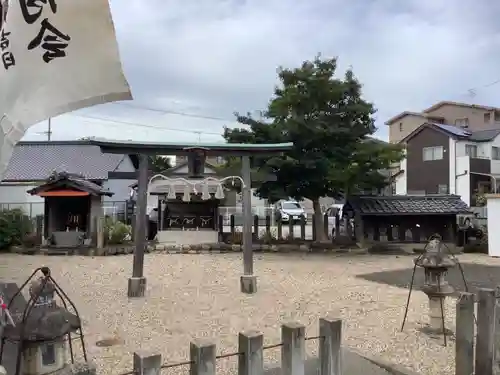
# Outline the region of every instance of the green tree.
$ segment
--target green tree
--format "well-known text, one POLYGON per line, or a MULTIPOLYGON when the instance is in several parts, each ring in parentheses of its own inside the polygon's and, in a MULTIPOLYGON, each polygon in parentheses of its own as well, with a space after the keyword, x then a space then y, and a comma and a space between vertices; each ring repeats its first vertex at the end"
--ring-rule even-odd
POLYGON ((172 167, 169 158, 165 156, 157 155, 150 158, 150 170, 151 170, 153 174, 159 174, 163 172, 172 167))
MULTIPOLYGON (((373 116, 375 112, 374 106, 362 98, 361 85, 351 70, 347 70, 343 78, 336 78, 337 58, 323 59, 318 56, 312 61, 305 61, 301 67, 293 69, 280 68, 278 73, 279 81, 267 109, 258 120, 250 115, 242 116, 237 114, 237 121, 250 128, 225 129, 224 138, 230 143, 263 143, 294 142, 294 147, 283 156, 267 158, 254 158, 253 166, 257 168, 262 167, 276 175, 276 180, 258 183, 256 194, 261 197, 273 201, 288 197, 298 199, 309 198, 313 204, 315 219, 320 223, 322 213, 319 201, 319 197, 331 197, 338 198, 357 191, 381 187, 387 184, 387 179, 379 172, 404 157, 401 147, 378 141, 370 137, 376 130, 373 116)), ((318 225, 316 235, 319 240, 325 239, 322 226, 318 225)), ((233 159, 228 162, 227 168, 237 169, 237 160, 233 159)))

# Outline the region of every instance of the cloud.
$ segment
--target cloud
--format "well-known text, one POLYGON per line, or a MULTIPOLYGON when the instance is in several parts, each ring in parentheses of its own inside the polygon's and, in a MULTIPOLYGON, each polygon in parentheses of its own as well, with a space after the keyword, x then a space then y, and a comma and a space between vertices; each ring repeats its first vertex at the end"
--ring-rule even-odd
MULTIPOLYGON (((158 108, 207 117, 218 117, 220 121, 108 105, 86 110, 83 114, 148 125, 141 127, 72 116, 62 116, 54 120, 54 137, 64 137, 97 135, 115 138, 131 137, 141 139, 195 140, 214 141, 224 125, 233 126, 233 111, 244 112, 263 109, 271 96, 276 80, 276 68, 281 65, 293 67, 321 52, 324 57, 339 56, 339 74, 351 65, 363 84, 366 98, 374 102, 378 110, 379 137, 386 138, 387 130, 382 124, 387 119, 404 110, 420 110, 440 100, 455 100, 500 106, 496 99, 500 91, 500 84, 487 87, 482 87, 500 78, 498 67, 500 60, 500 3, 489 0, 454 0, 357 0, 199 0, 191 2, 176 0, 150 0, 134 1, 112 0, 111 4, 124 67, 135 97, 134 105, 158 108), (478 88, 476 98, 466 97, 469 88, 478 88), (154 129, 150 126, 185 130, 181 132, 154 129)), ((30 131, 30 138, 42 136, 34 134, 45 126, 39 125, 30 131)))

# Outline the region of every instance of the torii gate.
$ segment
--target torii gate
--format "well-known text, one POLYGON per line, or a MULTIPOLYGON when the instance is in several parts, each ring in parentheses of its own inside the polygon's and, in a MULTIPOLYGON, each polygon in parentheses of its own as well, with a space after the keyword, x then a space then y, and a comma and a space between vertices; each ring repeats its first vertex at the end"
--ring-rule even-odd
POLYGON ((252 228, 251 193, 251 171, 250 156, 278 155, 292 148, 294 143, 262 144, 242 144, 220 143, 203 144, 197 143, 188 144, 174 143, 156 143, 150 142, 144 143, 129 141, 91 139, 90 142, 100 147, 103 153, 128 154, 138 155, 139 160, 138 177, 135 243, 132 277, 128 281, 128 297, 143 297, 145 293, 146 281, 144 274, 144 257, 146 246, 147 196, 149 177, 149 157, 155 155, 185 155, 191 152, 202 150, 204 155, 226 156, 241 157, 241 173, 243 198, 242 202, 243 218, 243 264, 244 272, 240 279, 241 292, 251 294, 257 292, 257 281, 253 271, 252 228))

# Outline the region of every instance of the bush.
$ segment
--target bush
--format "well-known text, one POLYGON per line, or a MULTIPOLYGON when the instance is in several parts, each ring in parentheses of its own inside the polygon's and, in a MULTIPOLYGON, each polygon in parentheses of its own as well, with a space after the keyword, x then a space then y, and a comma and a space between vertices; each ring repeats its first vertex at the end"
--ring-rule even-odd
POLYGON ((0 249, 7 249, 13 246, 22 244, 23 238, 33 231, 32 222, 28 215, 25 215, 21 209, 13 209, 9 210, 0 210, 0 249))
POLYGON ((27 233, 22 240, 22 245, 26 248, 33 248, 37 246, 41 245, 41 240, 40 236, 35 233, 27 233))
POLYGON ((108 244, 122 244, 127 242, 131 237, 132 230, 131 226, 119 221, 115 221, 109 217, 105 219, 104 230, 104 235, 105 239, 108 244))
POLYGON ((473 253, 488 254, 488 231, 486 226, 484 226, 479 229, 478 228, 478 233, 480 233, 480 235, 476 241, 472 241, 464 246, 463 251, 465 253, 473 253))

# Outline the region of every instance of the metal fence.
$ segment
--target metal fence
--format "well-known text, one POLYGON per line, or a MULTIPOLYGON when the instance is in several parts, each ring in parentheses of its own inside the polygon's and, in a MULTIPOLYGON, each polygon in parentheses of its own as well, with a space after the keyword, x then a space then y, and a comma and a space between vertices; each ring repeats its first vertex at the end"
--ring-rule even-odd
POLYGON ((0 203, 0 209, 1 211, 18 209, 22 211, 23 213, 31 218, 33 218, 39 215, 44 215, 44 205, 43 201, 38 203, 0 203))
POLYGON ((160 374, 160 370, 184 366, 189 366, 190 375, 216 375, 216 360, 232 357, 238 357, 238 375, 262 375, 264 371, 264 350, 276 348, 281 348, 282 375, 291 375, 304 374, 305 370, 306 348, 306 341, 318 340, 319 366, 322 375, 342 375, 341 358, 341 337, 342 323, 341 319, 323 318, 319 320, 319 336, 305 337, 305 326, 299 323, 293 323, 283 324, 281 330, 281 342, 269 345, 264 345, 264 335, 255 330, 238 333, 238 352, 225 353, 217 355, 215 343, 204 340, 196 340, 190 343, 190 356, 189 360, 177 363, 163 363, 161 354, 146 355, 141 353, 133 353, 133 369, 120 375, 149 374, 160 374))
MULTIPOLYGON (((218 208, 218 216, 222 216, 224 220, 224 225, 230 225, 230 221, 231 215, 234 215, 236 224, 237 226, 241 226, 243 222, 243 214, 241 206, 222 206, 218 208)), ((257 216, 262 223, 265 223, 266 217, 270 217, 272 223, 276 223, 278 218, 277 211, 276 207, 272 206, 252 206, 252 216, 257 216)), ((305 210, 305 213, 307 220, 311 220, 313 215, 313 211, 309 210, 305 210)))
MULTIPOLYGON (((29 203, 0 203, 0 210, 10 210, 17 209, 22 210, 23 213, 31 218, 44 214, 44 202, 33 202, 29 203)), ((126 201, 103 201, 103 214, 115 218, 120 218, 126 214, 126 201)))

